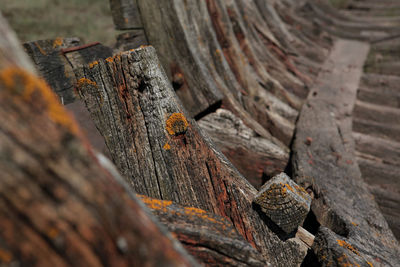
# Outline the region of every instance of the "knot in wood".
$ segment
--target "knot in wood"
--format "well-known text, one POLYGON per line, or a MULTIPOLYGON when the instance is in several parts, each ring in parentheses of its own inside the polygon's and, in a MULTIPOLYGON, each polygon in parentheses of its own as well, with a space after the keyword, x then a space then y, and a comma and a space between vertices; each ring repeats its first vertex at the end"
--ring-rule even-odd
POLYGON ((188 126, 188 123, 185 117, 182 113, 174 113, 167 119, 166 124, 166 128, 167 132, 171 135, 177 136, 178 135, 185 134, 187 130, 188 126))
POLYGON ((310 209, 311 201, 311 196, 307 194, 305 190, 292 181, 286 174, 282 173, 273 178, 263 185, 253 201, 260 206, 262 211, 277 225, 286 233, 290 233, 297 229, 300 224, 304 221, 310 209))

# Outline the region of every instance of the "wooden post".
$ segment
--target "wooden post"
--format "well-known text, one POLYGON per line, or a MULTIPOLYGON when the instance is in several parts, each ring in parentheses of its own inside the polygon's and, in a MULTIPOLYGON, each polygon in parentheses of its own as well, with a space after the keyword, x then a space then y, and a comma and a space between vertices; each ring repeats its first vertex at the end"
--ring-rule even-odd
POLYGON ((159 225, 135 196, 99 163, 76 123, 64 109, 45 82, 31 72, 34 68, 24 55, 16 39, 0 14, 0 105, 0 116, 2 120, 0 127, 0 229, 0 261, 2 265, 35 266, 129 266, 137 265, 160 266, 196 266, 197 264, 171 236, 159 225))
POLYGON ((158 199, 169 200, 185 206, 192 206, 227 218, 241 235, 261 253, 270 264, 294 265, 300 264, 305 255, 305 251, 301 249, 295 238, 284 241, 269 229, 253 206, 252 202, 257 192, 236 170, 201 131, 194 120, 190 118, 183 108, 159 63, 153 47, 146 47, 131 51, 128 51, 106 60, 93 67, 86 66, 76 73, 80 85, 79 90, 98 128, 104 137, 111 153, 112 159, 136 192, 158 199))

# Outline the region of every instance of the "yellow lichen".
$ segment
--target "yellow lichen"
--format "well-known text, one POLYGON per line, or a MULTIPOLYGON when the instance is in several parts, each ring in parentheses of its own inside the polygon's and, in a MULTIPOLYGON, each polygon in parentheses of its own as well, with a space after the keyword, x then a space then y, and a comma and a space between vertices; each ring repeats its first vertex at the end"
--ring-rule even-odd
POLYGON ((174 113, 167 119, 166 124, 166 128, 167 132, 171 135, 177 135, 184 134, 186 131, 188 127, 188 123, 185 117, 182 113, 174 113))
POLYGON ((53 48, 56 48, 62 45, 63 43, 63 38, 61 37, 57 37, 53 42, 53 48))
POLYGON ((168 143, 164 143, 166 144, 162 147, 166 150, 172 149, 171 148, 171 147, 168 143))
POLYGON ((80 88, 86 85, 90 85, 96 87, 97 87, 97 83, 89 79, 85 78, 80 78, 77 82, 77 87, 80 88))
POLYGON ((89 68, 93 68, 95 66, 99 64, 98 61, 94 61, 94 62, 89 63, 89 68))
POLYGON ((358 250, 345 241, 343 240, 339 240, 338 238, 337 242, 340 246, 344 247, 357 255, 359 255, 359 254, 358 250))
POLYGON ((79 128, 76 123, 65 110, 60 103, 57 97, 48 86, 45 81, 18 67, 11 67, 0 70, 0 84, 1 84, 16 97, 21 99, 26 102, 30 102, 33 96, 37 97, 40 94, 43 103, 46 105, 46 110, 51 120, 52 120, 56 123, 65 127, 71 132, 75 134, 79 134, 79 128))

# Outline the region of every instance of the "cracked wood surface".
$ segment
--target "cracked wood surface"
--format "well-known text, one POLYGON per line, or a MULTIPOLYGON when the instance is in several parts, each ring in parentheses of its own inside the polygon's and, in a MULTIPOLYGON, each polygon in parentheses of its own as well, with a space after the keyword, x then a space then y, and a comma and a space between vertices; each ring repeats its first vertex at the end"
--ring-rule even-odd
POLYGON ((81 65, 90 63, 95 64, 96 60, 100 58, 104 59, 111 56, 112 52, 111 48, 106 47, 98 43, 88 44, 81 46, 80 39, 78 38, 63 38, 59 37, 55 39, 41 40, 32 42, 28 42, 24 44, 25 51, 34 63, 39 75, 46 80, 56 94, 59 96, 60 100, 64 105, 72 103, 76 100, 77 95, 74 89, 76 82, 73 69, 81 65))
POLYGON ((167 200, 160 200, 147 197, 143 195, 137 195, 152 211, 162 223, 166 225, 173 234, 185 247, 188 251, 202 263, 208 266, 264 266, 268 265, 264 260, 260 253, 247 242, 236 230, 228 219, 205 211, 194 207, 184 207, 167 200))
POLYGON ((325 71, 321 72, 301 112, 294 141, 292 162, 295 181, 307 188, 315 190, 316 196, 312 204, 312 210, 322 227, 316 235, 313 248, 318 258, 324 265, 333 264, 339 265, 347 263, 365 265, 369 262, 376 266, 396 266, 399 261, 399 246, 362 178, 358 165, 354 160, 354 142, 352 138, 351 113, 355 102, 358 83, 361 76, 363 64, 369 48, 367 44, 350 41, 338 40, 324 66, 325 71))
POLYGON ((192 206, 227 218, 241 235, 263 255, 265 260, 274 265, 283 266, 300 264, 305 254, 296 238, 281 241, 266 225, 251 205, 257 191, 236 170, 201 131, 194 120, 190 119, 174 92, 159 64, 154 48, 146 47, 116 55, 112 60, 100 61, 93 69, 86 66, 76 73, 78 79, 86 79, 79 90, 97 126, 104 137, 116 165, 136 192, 154 198, 172 201, 185 206, 192 206))
POLYGON ((100 165, 75 122, 63 108, 44 81, 32 74, 33 66, 22 53, 22 49, 13 38, 7 38, 13 35, 0 14, 0 32, 5 34, 0 40, 0 114, 2 121, 0 128, 0 229, 0 261, 2 265, 13 266, 124 266, 141 265, 145 263, 149 266, 196 266, 195 262, 169 234, 166 230, 159 225, 137 198, 128 191, 128 187, 118 181, 100 165))

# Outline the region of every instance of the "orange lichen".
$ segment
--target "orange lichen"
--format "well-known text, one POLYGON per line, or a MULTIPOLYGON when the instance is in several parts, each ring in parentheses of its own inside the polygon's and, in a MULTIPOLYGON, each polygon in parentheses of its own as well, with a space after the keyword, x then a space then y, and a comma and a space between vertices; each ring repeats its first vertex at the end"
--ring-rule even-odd
POLYGON ((366 264, 367 262, 368 266, 373 267, 373 264, 371 262, 367 261, 366 264))
POLYGON ((55 48, 61 46, 63 43, 63 38, 61 37, 57 37, 53 42, 53 48, 55 48))
POLYGON ((197 214, 197 215, 201 214, 205 214, 207 212, 203 210, 198 208, 190 207, 185 207, 184 210, 185 208, 185 213, 190 214, 197 214))
POLYGON ((0 250, 0 258, 1 262, 6 263, 10 263, 12 259, 12 254, 9 252, 5 250, 1 249, 0 250))
POLYGON ((207 220, 213 223, 223 224, 224 223, 220 222, 213 218, 207 215, 207 212, 204 210, 192 207, 185 207, 184 210, 186 215, 192 216, 196 216, 203 219, 203 220, 207 220))
POLYGON ((348 257, 344 254, 342 254, 337 260, 338 264, 343 267, 354 267, 354 266, 350 261, 349 263, 348 257))
POLYGON ((337 242, 340 246, 344 247, 357 255, 359 255, 359 254, 358 250, 345 241, 343 240, 339 240, 338 238, 337 242))
POLYGON ((293 188, 288 184, 285 184, 285 187, 289 189, 290 191, 295 192, 293 188))
POLYGON ((136 195, 141 198, 141 199, 150 209, 161 210, 165 212, 167 210, 166 208, 172 204, 172 201, 163 200, 153 199, 143 195, 136 195))
POLYGON ((358 224, 354 222, 351 222, 352 225, 357 226, 358 226, 358 224))
POLYGON ((166 144, 162 147, 166 150, 172 149, 171 148, 171 147, 168 143, 164 143, 166 144))
POLYGON ((55 228, 50 228, 47 233, 48 236, 52 239, 56 238, 58 236, 59 232, 59 230, 55 228))
POLYGON ((94 61, 94 62, 89 63, 89 68, 93 68, 95 66, 99 64, 98 61, 94 61))
POLYGON ((111 63, 112 61, 113 63, 114 59, 113 57, 109 57, 105 59, 106 61, 111 63))
POLYGON ((188 127, 188 123, 185 117, 182 113, 174 113, 167 119, 166 124, 166 128, 167 132, 171 135, 177 135, 184 134, 186 131, 188 127))
POLYGON ((26 102, 30 102, 33 97, 41 96, 43 102, 46 106, 46 110, 51 120, 52 120, 56 123, 65 127, 71 132, 75 134, 79 134, 79 128, 74 120, 67 113, 60 103, 57 97, 48 86, 45 81, 18 67, 9 67, 0 71, 0 84, 1 84, 16 97, 21 99, 26 102))
POLYGON ((80 88, 86 85, 90 85, 96 87, 97 87, 97 83, 89 79, 85 78, 80 78, 77 82, 77 87, 80 88))

